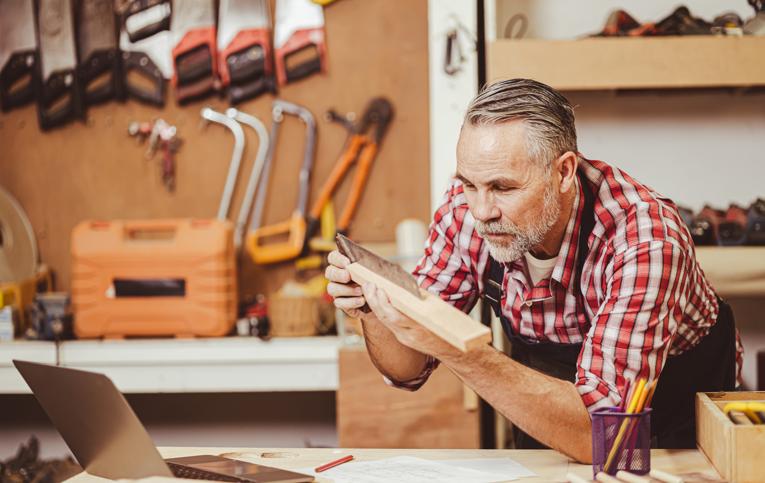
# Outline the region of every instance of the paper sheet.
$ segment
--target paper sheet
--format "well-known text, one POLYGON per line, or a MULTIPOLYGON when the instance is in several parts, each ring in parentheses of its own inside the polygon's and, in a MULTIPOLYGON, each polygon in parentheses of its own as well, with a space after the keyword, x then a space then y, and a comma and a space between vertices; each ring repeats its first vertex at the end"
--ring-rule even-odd
MULTIPOLYGON (((337 483, 389 483, 394 481, 398 483, 413 483, 432 482, 436 481, 440 483, 493 483, 511 480, 517 477, 509 473, 505 473, 504 468, 510 468, 510 466, 503 467, 501 474, 449 464, 443 461, 426 460, 420 458, 405 456, 396 457, 372 461, 346 463, 320 473, 316 473, 311 469, 303 469, 298 471, 319 477, 330 479, 337 483)), ((511 462, 524 470, 529 471, 516 463, 511 462)), ((480 467, 472 461, 475 468, 480 467)))
POLYGON ((478 470, 483 472, 495 474, 505 480, 536 476, 535 473, 512 459, 508 458, 481 458, 479 459, 451 460, 444 460, 439 462, 449 465, 478 470))

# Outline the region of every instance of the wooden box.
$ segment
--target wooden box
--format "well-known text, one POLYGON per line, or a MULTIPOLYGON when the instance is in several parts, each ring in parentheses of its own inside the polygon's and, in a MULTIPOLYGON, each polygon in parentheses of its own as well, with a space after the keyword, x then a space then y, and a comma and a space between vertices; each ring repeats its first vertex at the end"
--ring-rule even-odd
POLYGON ((696 400, 697 426, 696 424, 697 444, 725 480, 734 483, 757 482, 765 481, 765 425, 736 425, 723 413, 723 407, 730 401, 765 401, 765 392, 719 392, 717 393, 698 393, 696 400))
POLYGON ((362 347, 343 347, 339 353, 339 386, 336 399, 337 428, 340 447, 369 448, 480 448, 479 400, 475 393, 465 387, 455 375, 445 367, 439 367, 421 389, 411 392, 386 385, 380 372, 374 367, 366 350, 362 347))

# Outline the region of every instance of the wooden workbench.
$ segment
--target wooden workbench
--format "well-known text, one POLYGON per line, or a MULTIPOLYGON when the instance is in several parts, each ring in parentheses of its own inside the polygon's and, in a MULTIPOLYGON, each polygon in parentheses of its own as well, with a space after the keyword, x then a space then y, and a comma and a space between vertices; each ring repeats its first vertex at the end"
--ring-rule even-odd
MULTIPOLYGON (((170 447, 159 449, 164 458, 206 454, 216 454, 261 464, 295 470, 308 467, 314 467, 348 454, 354 455, 356 461, 366 461, 404 455, 436 460, 443 459, 460 459, 509 457, 536 473, 537 477, 518 480, 525 482, 554 481, 565 481, 565 475, 570 472, 591 479, 592 470, 590 465, 576 464, 558 452, 551 450, 458 450, 398 449, 343 449, 321 448, 279 449, 191 448, 170 447)), ((663 470, 684 478, 686 482, 701 481, 709 482, 722 481, 702 453, 696 450, 652 450, 652 468, 663 470)), ((82 473, 66 481, 70 483, 104 482, 109 480, 82 473)), ((151 482, 164 480, 173 481, 165 478, 151 478, 151 482)), ((317 479, 317 482, 329 482, 329 479, 317 479)))

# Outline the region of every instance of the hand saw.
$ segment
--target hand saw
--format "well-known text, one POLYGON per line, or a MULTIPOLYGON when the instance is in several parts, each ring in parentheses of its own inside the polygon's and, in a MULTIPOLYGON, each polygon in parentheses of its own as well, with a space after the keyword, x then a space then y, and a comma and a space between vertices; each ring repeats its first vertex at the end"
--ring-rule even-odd
POLYGON ((39 0, 37 4, 38 37, 40 52, 40 60, 38 69, 40 73, 40 91, 37 96, 38 116, 40 127, 45 130, 61 125, 75 118, 83 118, 84 114, 76 72, 77 58, 74 29, 72 0, 39 0))
POLYGON ((113 0, 80 0, 76 17, 78 26, 77 37, 77 44, 80 62, 78 68, 79 80, 82 91, 83 102, 87 105, 97 104, 113 98, 122 98, 122 83, 117 34, 117 21, 113 8, 113 0))
POLYGON ((249 253, 255 263, 266 264, 284 261, 297 257, 304 249, 306 228, 305 217, 309 193, 310 179, 315 156, 316 136, 316 123, 310 111, 304 107, 278 99, 273 102, 272 115, 272 124, 269 149, 265 165, 259 181, 257 199, 251 222, 252 230, 247 234, 246 245, 249 253), (299 193, 297 205, 289 220, 268 226, 260 226, 265 203, 265 197, 275 150, 278 141, 279 127, 284 119, 284 115, 297 116, 306 126, 306 140, 301 168, 299 174, 299 193), (285 235, 289 236, 286 243, 265 243, 266 239, 272 239, 285 235))
POLYGON ((419 288, 414 277, 398 266, 361 247, 342 235, 337 235, 338 250, 352 261, 346 268, 350 273, 352 279, 356 284, 372 283, 385 292, 393 306, 407 316, 462 352, 466 352, 491 341, 491 333, 490 329, 437 296, 419 288))
POLYGON ((277 79, 280 86, 303 78, 318 72, 326 72, 326 48, 323 11, 322 7, 308 0, 277 0, 276 7, 276 21, 274 37, 275 49, 275 63, 277 79), (315 55, 307 60, 294 62, 289 59, 302 59, 308 51, 315 51, 315 55))
POLYGON ((218 57, 219 72, 222 86, 228 87, 229 102, 236 104, 248 99, 254 98, 264 93, 274 91, 275 83, 273 79, 273 55, 270 37, 271 29, 269 5, 267 0, 221 0, 219 9, 218 44, 220 51, 218 57))
POLYGON ((120 11, 120 35, 119 46, 122 53, 122 68, 123 82, 127 96, 152 105, 163 106, 165 101, 166 80, 172 76, 171 35, 169 31, 172 8, 169 0, 130 0, 120 11))
POLYGON ((176 100, 181 104, 204 96, 212 92, 216 88, 217 74, 217 62, 215 9, 213 0, 184 0, 181 8, 174 9, 171 22, 172 42, 173 47, 172 54, 174 70, 172 81, 176 94, 176 100))
POLYGON ((38 59, 37 44, 35 37, 35 24, 33 0, 0 0, 0 105, 3 111, 24 105, 32 101, 34 97, 36 80, 38 59))

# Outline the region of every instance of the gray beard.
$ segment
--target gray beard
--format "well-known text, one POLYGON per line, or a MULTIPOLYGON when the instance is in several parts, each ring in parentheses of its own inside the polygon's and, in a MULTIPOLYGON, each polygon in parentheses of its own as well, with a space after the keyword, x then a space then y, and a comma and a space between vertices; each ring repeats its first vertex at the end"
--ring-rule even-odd
POLYGON ((483 238, 493 259, 501 263, 508 263, 518 260, 534 247, 540 244, 557 220, 561 210, 560 205, 551 185, 547 186, 544 195, 542 216, 530 225, 526 230, 521 230, 515 223, 498 221, 486 223, 476 220, 476 230, 483 238), (484 236, 488 234, 512 235, 512 239, 506 243, 496 244, 484 236))

